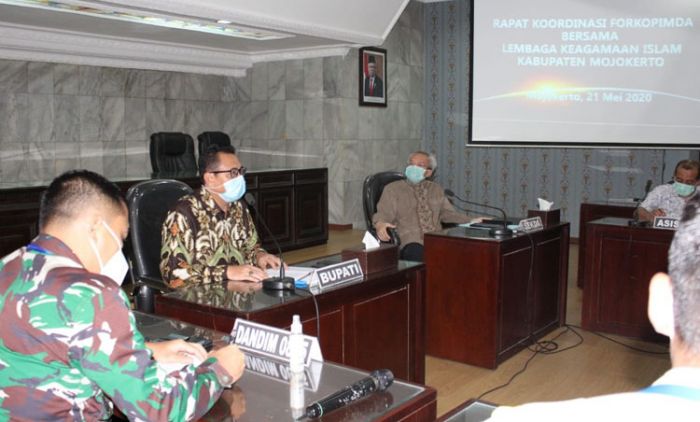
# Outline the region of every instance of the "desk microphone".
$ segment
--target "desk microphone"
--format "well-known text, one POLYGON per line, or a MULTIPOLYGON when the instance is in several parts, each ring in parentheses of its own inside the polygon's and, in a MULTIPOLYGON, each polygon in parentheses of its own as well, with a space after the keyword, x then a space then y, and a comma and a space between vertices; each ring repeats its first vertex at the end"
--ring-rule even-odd
POLYGON ((628 225, 634 227, 643 227, 648 225, 648 222, 639 220, 639 208, 641 204, 646 198, 651 189, 653 183, 651 179, 648 179, 645 185, 644 191, 644 195, 636 201, 634 213, 634 218, 628 222, 628 225))
POLYGON ((370 373, 368 377, 362 379, 353 384, 342 389, 312 404, 306 408, 306 412, 304 416, 308 418, 319 418, 327 413, 360 399, 376 391, 385 391, 393 382, 394 377, 392 372, 388 369, 380 369, 370 373))
POLYGON ((450 198, 455 198, 462 202, 467 204, 479 206, 499 211, 503 217, 503 228, 494 228, 490 229, 489 234, 494 237, 509 237, 513 234, 512 230, 507 227, 507 217, 504 209, 497 207, 481 203, 470 201, 465 200, 455 195, 453 191, 449 189, 445 189, 444 192, 445 195, 450 198))
MULTIPOLYGON (((262 217, 258 219, 270 236, 278 250, 278 255, 280 259, 280 272, 278 277, 271 277, 262 281, 263 289, 268 290, 278 290, 295 291, 295 282, 294 278, 285 276, 284 263, 281 248, 276 238, 262 217)), ((253 209, 258 217, 260 215, 255 206, 255 197, 250 193, 246 193, 244 198, 249 207, 253 209)))

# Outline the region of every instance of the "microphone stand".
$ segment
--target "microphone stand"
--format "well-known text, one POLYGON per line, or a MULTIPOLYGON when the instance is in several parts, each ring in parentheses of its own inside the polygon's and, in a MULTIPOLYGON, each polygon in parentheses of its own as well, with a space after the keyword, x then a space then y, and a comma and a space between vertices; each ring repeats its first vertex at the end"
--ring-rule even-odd
POLYGON ((649 221, 641 221, 639 218, 639 208, 648 195, 651 188, 653 182, 650 178, 646 183, 644 193, 644 195, 636 201, 636 205, 633 214, 633 219, 628 221, 628 225, 632 227, 645 227, 649 226, 649 221))
POLYGON ((503 228, 493 228, 489 230, 489 235, 493 237, 499 238, 504 237, 510 237, 513 235, 513 231, 507 227, 507 217, 505 211, 501 208, 471 201, 465 200, 457 196, 454 192, 449 189, 445 189, 444 193, 447 197, 451 198, 455 198, 464 203, 491 209, 499 211, 502 215, 503 219, 503 228))
MULTIPOLYGON (((270 236, 278 250, 278 255, 280 259, 280 270, 278 277, 271 277, 262 281, 263 289, 268 290, 278 290, 295 291, 295 280, 291 277, 285 276, 284 263, 281 248, 275 236, 265 222, 263 218, 256 218, 262 225, 270 236)), ((256 216, 260 217, 255 206, 255 200, 252 194, 246 192, 245 201, 248 205, 251 208, 256 212, 256 216)))

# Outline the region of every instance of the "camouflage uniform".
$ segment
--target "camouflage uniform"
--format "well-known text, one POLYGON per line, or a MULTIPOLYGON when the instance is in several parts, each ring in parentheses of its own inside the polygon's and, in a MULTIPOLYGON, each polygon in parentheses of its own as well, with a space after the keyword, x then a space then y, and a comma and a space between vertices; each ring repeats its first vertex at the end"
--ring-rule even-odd
POLYGON ((168 373, 153 360, 129 308, 128 299, 118 285, 109 278, 88 272, 69 248, 58 239, 41 234, 33 243, 10 254, 0 261, 0 377, 0 420, 89 420, 108 419, 112 412, 112 401, 131 420, 186 420, 200 417, 216 402, 223 388, 220 380, 226 380, 228 375, 216 359, 210 358, 198 367, 187 365, 181 370, 168 373))
POLYGON ((160 267, 163 278, 174 288, 192 284, 222 282, 226 280, 227 265, 256 264, 257 253, 265 251, 259 245, 257 232, 252 218, 247 208, 241 200, 231 203, 228 211, 224 211, 217 205, 209 191, 202 187, 196 194, 184 196, 168 214, 162 229, 161 263, 160 267))

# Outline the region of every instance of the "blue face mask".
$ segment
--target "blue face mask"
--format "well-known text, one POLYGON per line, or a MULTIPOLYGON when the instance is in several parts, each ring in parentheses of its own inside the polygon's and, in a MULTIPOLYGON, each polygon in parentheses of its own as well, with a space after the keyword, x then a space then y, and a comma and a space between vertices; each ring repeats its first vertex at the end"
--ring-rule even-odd
POLYGON ((413 184, 417 184, 424 180, 424 177, 426 169, 419 166, 413 165, 408 165, 405 170, 405 175, 409 182, 413 184))
POLYGON ((239 176, 228 181, 223 184, 225 191, 222 193, 217 193, 225 202, 230 203, 234 202, 240 199, 245 194, 246 190, 246 184, 244 176, 240 175, 239 176))
POLYGON ((693 185, 686 184, 675 181, 673 184, 674 191, 680 196, 685 197, 690 195, 694 192, 696 187, 693 185))

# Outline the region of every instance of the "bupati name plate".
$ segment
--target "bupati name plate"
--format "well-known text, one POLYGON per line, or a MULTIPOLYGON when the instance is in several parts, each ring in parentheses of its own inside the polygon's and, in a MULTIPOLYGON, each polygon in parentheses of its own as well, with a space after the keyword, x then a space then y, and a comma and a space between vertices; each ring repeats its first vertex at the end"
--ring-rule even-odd
POLYGON ((355 259, 330 265, 316 270, 316 278, 321 290, 344 283, 363 279, 363 272, 358 259, 356 257, 355 259))
POLYGON ((676 230, 679 224, 679 220, 675 218, 656 216, 653 221, 653 228, 672 230, 676 230))
MULTIPOLYGON (((291 334, 289 331, 238 318, 235 322, 231 335, 235 344, 242 349, 285 362, 289 362, 289 339, 291 334)), ((311 360, 316 361, 323 362, 321 351, 317 338, 303 334, 304 340, 304 362, 306 367, 310 366, 311 360)))

